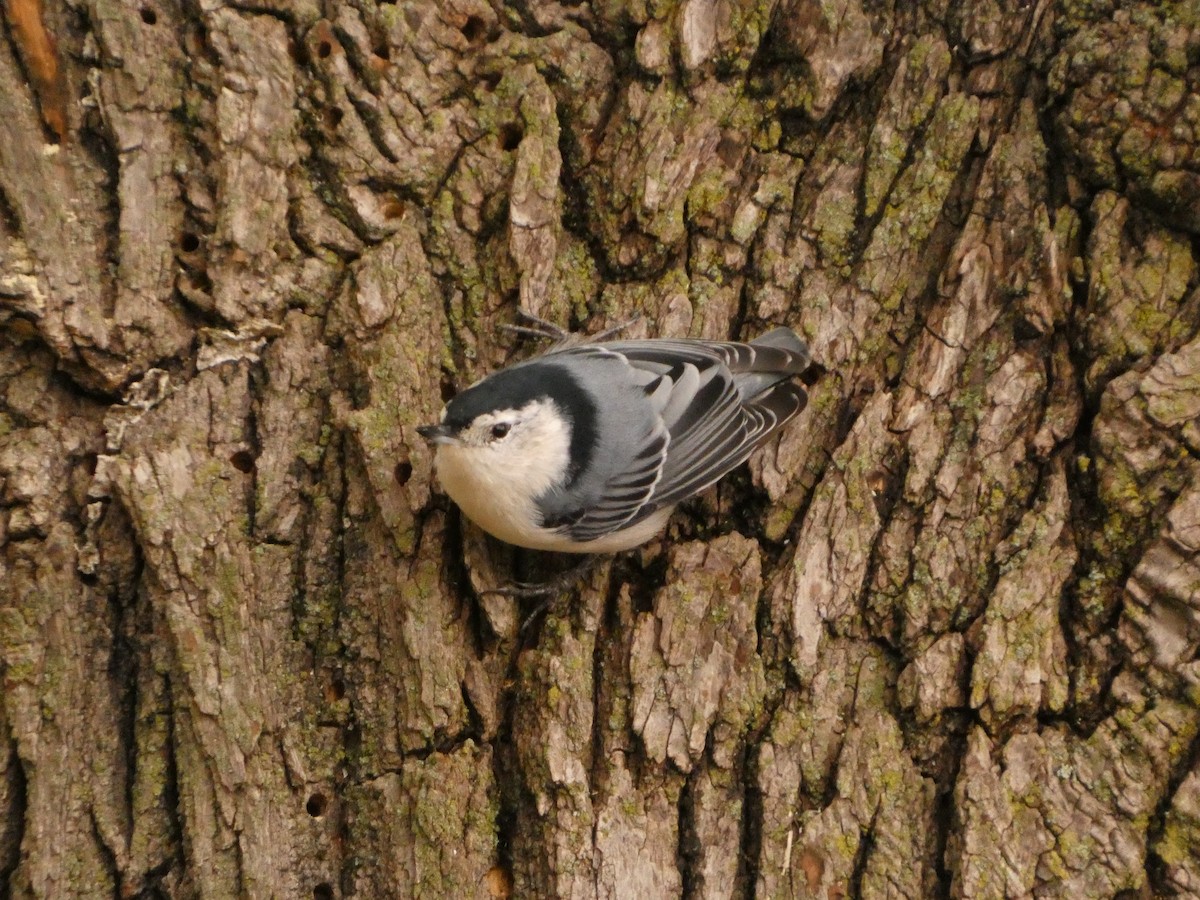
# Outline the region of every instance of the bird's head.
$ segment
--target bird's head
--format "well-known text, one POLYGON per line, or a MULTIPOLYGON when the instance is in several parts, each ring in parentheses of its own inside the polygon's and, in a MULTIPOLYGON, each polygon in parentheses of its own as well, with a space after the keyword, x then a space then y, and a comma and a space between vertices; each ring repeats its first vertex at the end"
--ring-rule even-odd
POLYGON ((555 395, 554 386, 546 383, 549 367, 505 369, 455 396, 446 406, 439 424, 418 427, 418 433, 436 447, 439 473, 451 465, 459 476, 484 484, 506 480, 536 495, 565 482, 578 462, 572 456, 575 415, 555 395))

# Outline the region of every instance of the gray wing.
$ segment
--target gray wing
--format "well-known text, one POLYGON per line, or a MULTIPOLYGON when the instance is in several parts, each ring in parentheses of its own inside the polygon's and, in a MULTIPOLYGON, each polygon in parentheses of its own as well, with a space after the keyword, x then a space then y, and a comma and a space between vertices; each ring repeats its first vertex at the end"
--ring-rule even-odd
MULTIPOLYGON (((613 457, 593 462, 598 469, 609 467, 610 473, 584 498, 585 504, 556 522, 544 522, 549 527, 560 526, 572 539, 583 542, 597 539, 632 524, 648 514, 653 507, 648 507, 662 476, 672 436, 661 417, 646 407, 646 388, 657 376, 629 365, 624 356, 598 345, 569 348, 568 352, 580 359, 601 360, 607 364, 596 369, 596 375, 611 379, 614 374, 609 368, 615 363, 620 365, 623 378, 616 380, 630 391, 631 396, 623 399, 643 404, 642 415, 623 413, 619 408, 607 426, 628 434, 626 443, 609 441, 600 449, 613 457)), ((617 389, 618 385, 610 384, 610 388, 617 389)))
POLYGON ((619 353, 633 370, 636 382, 657 414, 657 426, 642 439, 631 466, 616 473, 606 484, 595 504, 567 526, 575 540, 589 541, 636 523, 663 507, 673 505, 709 487, 744 460, 775 431, 803 409, 808 399, 804 388, 790 379, 808 366, 807 349, 789 329, 779 329, 751 344, 678 340, 631 341, 572 348, 576 352, 619 353))
MULTIPOLYGON (((726 343, 667 348, 675 365, 659 377, 662 382, 657 389, 667 395, 661 414, 671 436, 670 449, 652 499, 653 509, 675 504, 707 488, 745 460, 767 438, 804 408, 808 397, 803 387, 789 379, 807 366, 807 353, 801 357, 781 348, 726 343), (712 354, 696 353, 707 348, 712 354)), ((667 361, 637 347, 626 354, 634 365, 664 365, 667 361)))

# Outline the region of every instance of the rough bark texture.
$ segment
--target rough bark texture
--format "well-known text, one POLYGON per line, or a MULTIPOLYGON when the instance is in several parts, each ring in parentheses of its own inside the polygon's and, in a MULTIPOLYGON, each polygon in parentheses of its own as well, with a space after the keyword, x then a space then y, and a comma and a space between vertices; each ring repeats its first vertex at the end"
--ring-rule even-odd
POLYGON ((698 0, 639 2, 3 0, 0 66, 0 894, 16 897, 1079 897, 1200 895, 1200 11, 1194 1, 698 0), (641 313, 630 334, 750 337, 778 323, 804 333, 819 364, 807 412, 743 472, 679 511, 662 540, 607 563, 523 630, 530 608, 485 588, 552 570, 554 561, 498 546, 463 521, 437 490, 416 425, 436 418, 444 395, 530 350, 499 330, 518 307, 591 332, 641 313))

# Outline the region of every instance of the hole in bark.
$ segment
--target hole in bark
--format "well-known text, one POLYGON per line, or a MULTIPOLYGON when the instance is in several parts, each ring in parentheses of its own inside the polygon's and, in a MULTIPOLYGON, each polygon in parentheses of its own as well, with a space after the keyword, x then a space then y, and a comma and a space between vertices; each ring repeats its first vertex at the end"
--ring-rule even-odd
POLYGON ((320 59, 328 58, 332 52, 332 43, 327 40, 321 40, 317 46, 317 54, 320 59))
POLYGON ((181 248, 184 252, 191 253, 199 249, 200 243, 198 236, 192 233, 184 233, 181 237, 180 244, 181 248))
POLYGON ((339 107, 326 107, 323 112, 323 117, 326 124, 330 129, 336 129, 344 117, 344 113, 339 107))
POLYGON ((143 7, 140 11, 140 17, 145 24, 152 25, 156 24, 157 20, 157 15, 155 11, 148 7, 143 7))
POLYGON ((441 386, 440 392, 443 403, 448 403, 455 396, 457 392, 454 386, 448 383, 443 383, 441 386))
POLYGON ((400 219, 404 214, 406 206, 402 201, 392 200, 384 204, 381 211, 385 219, 390 220, 400 219))
POLYGON ((390 48, 385 45, 380 45, 373 50, 374 54, 381 59, 386 61, 390 60, 390 48))
POLYGON ((506 151, 511 151, 516 149, 519 145, 523 136, 523 132, 520 126, 514 124, 503 127, 500 134, 501 148, 506 151))
POLYGON ((482 77, 483 84, 486 91, 491 92, 495 90, 500 82, 502 77, 500 73, 490 73, 482 77))
POLYGON ((313 896, 314 900, 333 900, 335 895, 332 886, 327 883, 320 883, 313 888, 313 896))
POLYGON ((411 463, 407 461, 402 461, 396 464, 394 471, 394 475, 397 482, 402 486, 407 484, 411 477, 413 471, 413 467, 411 463))
POLYGON ((309 815, 314 818, 320 818, 325 812, 327 808, 327 800, 325 796, 319 792, 311 795, 308 799, 306 805, 306 810, 309 815))
POLYGON ((248 451, 241 450, 234 453, 230 458, 230 463, 238 470, 244 473, 248 473, 254 470, 255 466, 254 456, 248 451))
POLYGON ((346 689, 345 682, 341 675, 334 675, 329 683, 327 691, 327 699, 331 701, 340 701, 345 697, 346 689))
POLYGON ((470 43, 474 43, 484 36, 486 29, 486 25, 482 18, 478 16, 469 16, 461 28, 461 33, 470 43))
POLYGON ((1018 342, 1027 342, 1035 340, 1042 336, 1042 332, 1036 324, 1023 316, 1018 316, 1013 326, 1014 336, 1018 342))

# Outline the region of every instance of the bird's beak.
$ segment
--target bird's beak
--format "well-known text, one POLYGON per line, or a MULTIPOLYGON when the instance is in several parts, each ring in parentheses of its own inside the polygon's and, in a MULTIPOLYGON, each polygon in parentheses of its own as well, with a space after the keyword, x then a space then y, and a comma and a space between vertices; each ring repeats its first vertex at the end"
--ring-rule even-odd
POLYGON ((454 430, 445 424, 430 425, 418 426, 416 430, 420 435, 432 444, 447 444, 456 442, 456 436, 454 430))

